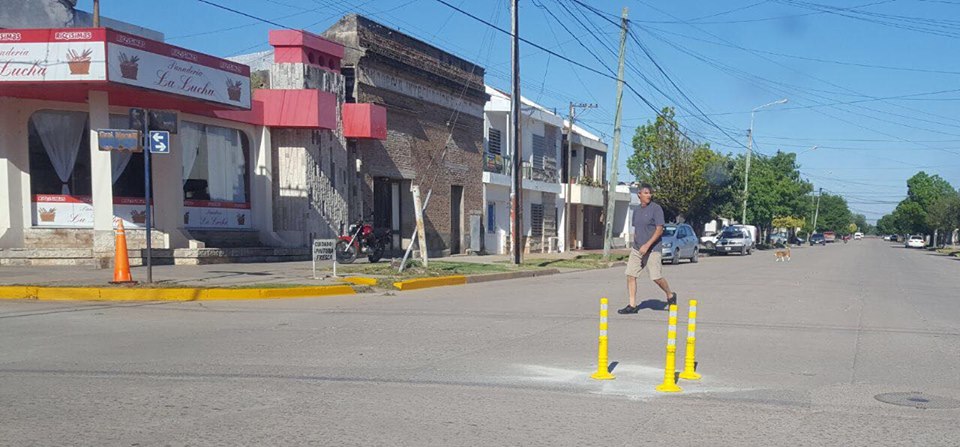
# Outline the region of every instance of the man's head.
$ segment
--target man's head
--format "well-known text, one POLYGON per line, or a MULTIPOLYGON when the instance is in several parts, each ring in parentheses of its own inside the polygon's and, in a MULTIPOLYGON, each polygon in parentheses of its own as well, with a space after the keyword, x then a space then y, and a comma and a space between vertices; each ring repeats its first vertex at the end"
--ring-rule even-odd
POLYGON ((651 202, 653 194, 653 189, 651 185, 646 183, 642 183, 639 188, 637 194, 641 204, 645 206, 651 202))

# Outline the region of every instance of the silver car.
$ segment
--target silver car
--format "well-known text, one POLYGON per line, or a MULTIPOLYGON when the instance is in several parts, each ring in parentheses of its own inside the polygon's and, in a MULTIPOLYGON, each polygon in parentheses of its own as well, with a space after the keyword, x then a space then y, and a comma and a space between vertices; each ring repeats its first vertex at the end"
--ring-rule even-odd
POLYGON ((699 241, 691 226, 686 224, 668 224, 664 226, 664 231, 661 240, 661 247, 662 259, 664 262, 669 261, 673 264, 678 264, 681 259, 688 259, 694 263, 698 262, 699 254, 699 241))

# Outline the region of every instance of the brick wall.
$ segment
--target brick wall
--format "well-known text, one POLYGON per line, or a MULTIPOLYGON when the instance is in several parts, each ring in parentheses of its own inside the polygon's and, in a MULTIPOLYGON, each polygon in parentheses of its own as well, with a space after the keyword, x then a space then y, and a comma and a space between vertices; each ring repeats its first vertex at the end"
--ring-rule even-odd
MULTIPOLYGON (((354 156, 349 150, 341 128, 333 130, 289 129, 272 129, 271 133, 274 204, 273 214, 274 230, 288 242, 300 246, 308 246, 311 240, 317 238, 331 238, 339 235, 341 223, 346 225, 360 213, 359 199, 353 195, 357 185, 354 156)), ((333 93, 337 98, 337 123, 342 122, 341 107, 344 100, 344 79, 342 75, 312 65, 283 63, 271 66, 269 78, 270 89, 317 89, 333 93)))
MULTIPOLYGON (((432 189, 432 194, 425 215, 428 248, 431 256, 451 254, 453 226, 451 211, 451 187, 460 185, 463 189, 460 225, 460 253, 469 248, 470 234, 469 215, 482 212, 483 106, 487 99, 483 84, 483 69, 433 46, 358 16, 347 16, 326 32, 325 36, 348 45, 343 64, 356 66, 357 84, 355 94, 357 102, 383 105, 387 110, 387 139, 383 141, 359 141, 357 147, 363 168, 364 213, 373 213, 373 185, 376 178, 404 181, 401 202, 409 202, 409 183, 419 185, 424 196, 432 189)), ((413 226, 412 211, 402 205, 401 228, 403 238, 407 238, 413 226)))

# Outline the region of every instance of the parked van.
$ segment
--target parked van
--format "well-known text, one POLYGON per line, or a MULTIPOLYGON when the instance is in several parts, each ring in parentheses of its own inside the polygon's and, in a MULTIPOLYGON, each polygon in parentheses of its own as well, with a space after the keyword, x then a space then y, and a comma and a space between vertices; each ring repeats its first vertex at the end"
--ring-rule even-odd
POLYGON ((755 226, 747 225, 733 225, 724 228, 719 237, 716 244, 715 250, 717 254, 738 253, 742 255, 750 255, 755 247, 756 241, 757 230, 755 226))

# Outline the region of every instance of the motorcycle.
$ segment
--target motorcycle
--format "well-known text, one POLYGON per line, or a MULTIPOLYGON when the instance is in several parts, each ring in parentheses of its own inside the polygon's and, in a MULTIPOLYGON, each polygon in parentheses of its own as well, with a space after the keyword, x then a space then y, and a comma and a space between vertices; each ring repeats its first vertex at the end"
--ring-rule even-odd
POLYGON ((390 229, 374 229, 372 225, 364 222, 360 219, 349 227, 347 234, 341 235, 337 241, 335 250, 338 263, 345 264, 353 263, 359 254, 366 254, 370 263, 376 263, 382 258, 386 247, 390 241, 391 233, 390 229))

